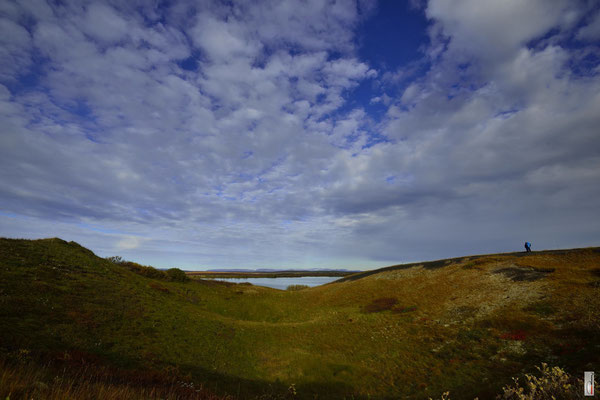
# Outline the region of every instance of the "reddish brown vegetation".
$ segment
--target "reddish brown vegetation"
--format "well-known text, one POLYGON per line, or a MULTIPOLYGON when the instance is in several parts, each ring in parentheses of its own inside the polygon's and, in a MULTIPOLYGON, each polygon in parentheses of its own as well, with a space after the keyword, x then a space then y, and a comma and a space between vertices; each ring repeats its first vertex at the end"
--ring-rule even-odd
POLYGON ((392 311, 395 313, 406 313, 414 311, 416 311, 417 307, 415 306, 410 306, 408 307, 395 307, 392 311))
POLYGON ((507 332, 501 335, 500 336, 501 339, 510 340, 522 341, 526 339, 527 335, 528 334, 524 331, 520 330, 514 330, 516 331, 507 332))
POLYGON ((364 307, 364 312, 368 313, 383 312, 381 311, 391 310, 399 301, 395 298, 380 298, 372 300, 372 302, 364 307))
POLYGON ((149 284, 150 288, 160 291, 164 293, 168 293, 171 291, 165 287, 157 283, 153 282, 152 282, 149 284))

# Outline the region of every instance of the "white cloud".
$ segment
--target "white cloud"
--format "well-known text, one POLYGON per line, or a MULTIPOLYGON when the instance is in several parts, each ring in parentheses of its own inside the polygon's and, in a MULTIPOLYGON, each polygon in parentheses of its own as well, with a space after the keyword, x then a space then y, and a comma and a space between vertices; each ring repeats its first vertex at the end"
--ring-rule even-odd
POLYGON ((122 250, 130 250, 138 248, 142 243, 143 239, 138 237, 132 236, 126 236, 128 237, 124 237, 117 242, 115 247, 117 251, 122 250))
POLYGON ((105 4, 97 3, 92 3, 87 8, 86 13, 81 26, 84 32, 92 36, 94 39, 99 40, 103 43, 113 43, 124 39, 127 34, 129 29, 128 22, 124 19, 111 7, 105 4))
POLYGON ((29 34, 25 28, 19 24, 5 18, 0 18, 0 59, 4 61, 0 65, 0 79, 9 81, 15 79, 15 75, 26 72, 32 62, 31 55, 31 39, 29 34))
POLYGON ((590 19, 590 23, 580 29, 577 34, 577 38, 581 40, 594 41, 600 40, 600 12, 596 12, 594 16, 590 19))
POLYGON ((440 23, 444 34, 451 37, 450 48, 457 52, 464 52, 469 56, 485 62, 501 62, 518 50, 529 41, 543 35, 558 24, 565 12, 575 7, 572 3, 566 0, 554 0, 550 2, 542 0, 521 1, 515 0, 498 1, 488 0, 462 0, 454 2, 447 2, 440 0, 430 0, 427 9, 427 16, 440 23))
POLYGON ((209 59, 215 62, 223 62, 239 56, 253 57, 257 56, 261 48, 260 43, 250 40, 245 33, 237 24, 219 20, 209 15, 200 15, 197 24, 193 31, 193 37, 195 42, 201 49, 205 51, 209 59))

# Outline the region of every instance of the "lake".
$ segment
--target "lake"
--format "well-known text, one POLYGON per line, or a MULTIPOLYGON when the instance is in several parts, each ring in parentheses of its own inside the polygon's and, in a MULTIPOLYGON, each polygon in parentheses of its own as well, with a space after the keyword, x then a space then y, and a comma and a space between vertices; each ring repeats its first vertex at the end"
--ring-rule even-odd
POLYGON ((238 283, 248 282, 253 285, 269 287, 282 290, 286 290, 287 287, 291 285, 305 285, 311 287, 322 285, 343 278, 339 276, 332 277, 332 276, 310 276, 306 277, 291 277, 269 278, 212 278, 216 280, 238 283))

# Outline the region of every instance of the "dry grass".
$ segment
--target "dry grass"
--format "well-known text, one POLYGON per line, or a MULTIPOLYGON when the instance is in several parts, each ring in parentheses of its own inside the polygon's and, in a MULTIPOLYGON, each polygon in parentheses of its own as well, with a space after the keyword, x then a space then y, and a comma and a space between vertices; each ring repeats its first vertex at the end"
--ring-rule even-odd
POLYGON ((9 362, 0 359, 0 398, 9 400, 27 399, 64 400, 64 399, 81 400, 101 399, 106 400, 120 400, 124 399, 139 400, 155 399, 172 400, 224 400, 230 398, 215 395, 195 385, 192 381, 171 378, 166 374, 155 372, 142 373, 138 371, 134 373, 114 370, 106 367, 101 367, 90 364, 74 368, 73 366, 60 368, 48 365, 42 366, 33 362, 9 362))
MULTIPOLYGON (((496 400, 570 400, 585 399, 583 392, 583 381, 572 376, 559 367, 556 366, 551 368, 546 364, 542 362, 541 367, 536 366, 538 374, 525 374, 522 382, 516 377, 512 378, 513 383, 503 387, 501 393, 496 396, 496 400)), ((453 400, 449 391, 442 393, 440 400, 453 400)), ((429 400, 433 400, 430 396, 429 400)))
POLYGON ((547 364, 542 363, 541 367, 537 367, 539 377, 532 374, 526 374, 523 383, 519 382, 519 378, 513 378, 513 384, 503 387, 503 393, 497 396, 497 400, 569 400, 584 399, 583 392, 583 381, 573 377, 559 367, 550 368, 547 364))

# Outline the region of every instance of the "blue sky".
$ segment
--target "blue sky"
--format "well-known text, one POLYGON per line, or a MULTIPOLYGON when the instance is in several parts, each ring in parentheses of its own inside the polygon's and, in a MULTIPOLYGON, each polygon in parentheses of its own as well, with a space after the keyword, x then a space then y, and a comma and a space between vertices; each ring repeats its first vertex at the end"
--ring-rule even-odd
POLYGON ((595 1, 420 0, 406 1, 333 0, 220 2, 66 1, 21 0, 0 2, 0 236, 29 238, 56 237, 77 241, 102 256, 115 255, 159 267, 175 266, 188 269, 281 267, 296 268, 371 268, 396 263, 482 253, 520 250, 527 239, 535 249, 600 246, 600 128, 600 8, 595 1))

